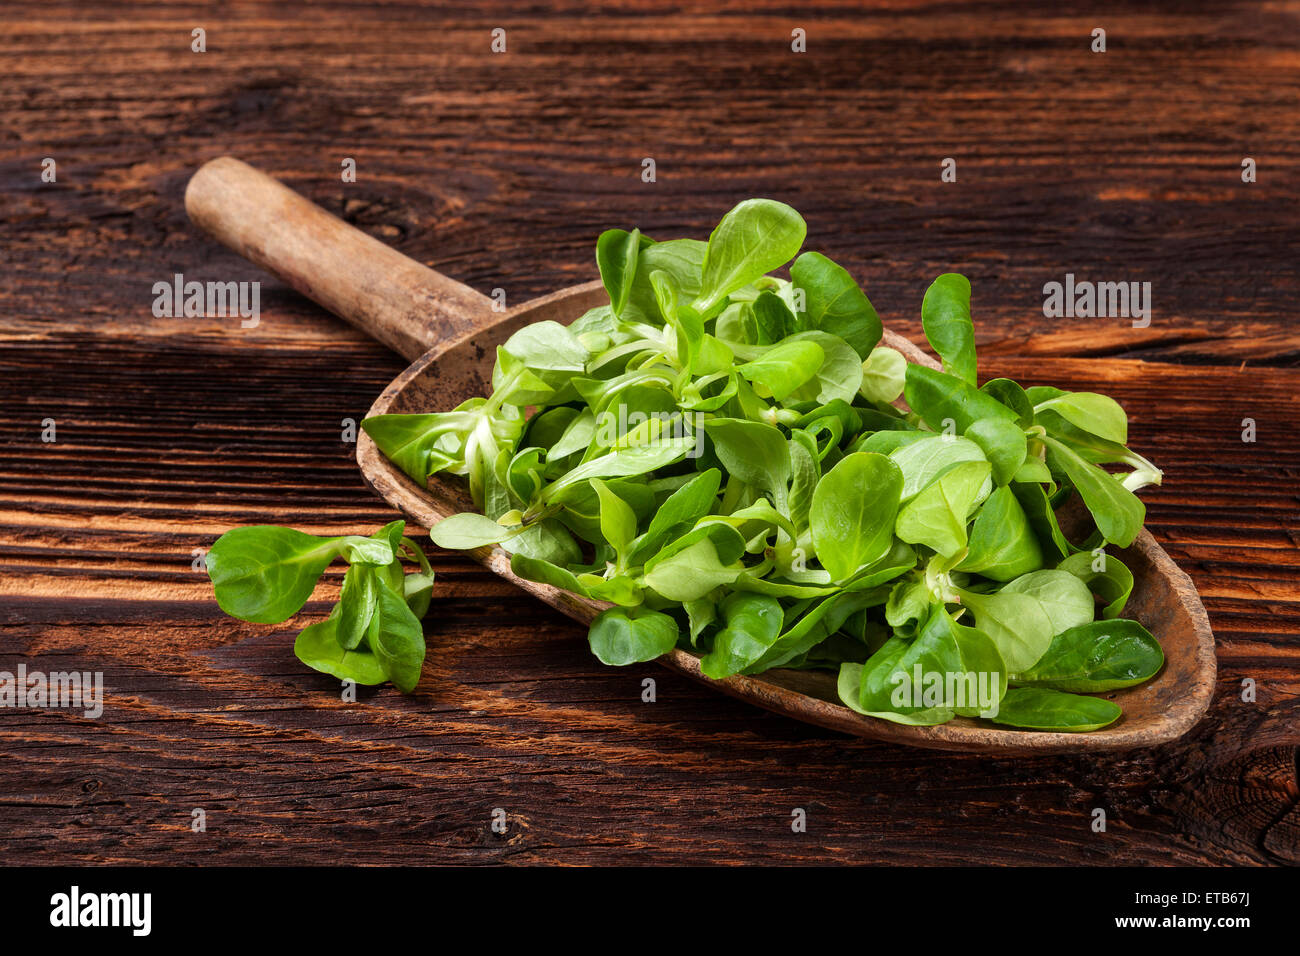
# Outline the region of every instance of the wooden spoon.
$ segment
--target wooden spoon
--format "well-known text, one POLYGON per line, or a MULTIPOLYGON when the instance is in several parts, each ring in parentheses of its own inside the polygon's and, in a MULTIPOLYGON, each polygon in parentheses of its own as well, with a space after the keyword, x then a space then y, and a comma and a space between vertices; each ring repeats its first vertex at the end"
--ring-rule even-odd
MULTIPOLYGON (((607 300, 600 282, 585 283, 498 313, 491 299, 414 261, 334 217, 269 176, 231 157, 210 160, 191 179, 184 198, 190 218, 220 241, 413 362, 375 401, 369 415, 446 411, 470 397, 488 394, 496 346, 527 324, 547 319, 567 323, 607 300)), ((1211 629, 1194 584, 1145 530, 1121 556, 1136 577, 1126 614, 1142 622, 1161 641, 1167 661, 1159 676, 1145 684, 1106 695, 1120 703, 1125 716, 1105 730, 1081 734, 1000 729, 963 718, 935 727, 912 727, 860 716, 839 704, 832 673, 784 670, 712 681, 700 674, 698 656, 678 649, 660 659, 663 664, 737 698, 797 719, 859 736, 938 749, 1008 753, 1049 753, 1118 750, 1156 745, 1180 737, 1200 719, 1211 700, 1216 668, 1211 629)), ((374 490, 413 521, 426 526, 473 507, 461 480, 435 476, 424 489, 386 460, 366 434, 360 434, 357 455, 363 475, 374 490)), ((493 546, 470 553, 488 568, 578 621, 589 624, 602 606, 566 592, 512 575, 508 554, 493 546)), ((915 363, 938 366, 910 341, 886 330, 883 341, 915 363)))

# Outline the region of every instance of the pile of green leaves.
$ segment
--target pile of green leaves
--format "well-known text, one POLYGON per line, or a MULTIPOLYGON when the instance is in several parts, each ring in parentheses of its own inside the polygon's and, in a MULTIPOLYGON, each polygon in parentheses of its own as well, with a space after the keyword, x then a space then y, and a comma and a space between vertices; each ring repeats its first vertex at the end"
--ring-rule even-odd
POLYGON ((295 654, 311 668, 360 684, 374 685, 389 681, 408 694, 418 682, 426 650, 421 622, 430 604, 434 575, 425 555, 411 539, 402 536, 406 524, 398 519, 371 536, 320 537, 285 527, 264 525, 235 528, 218 538, 205 560, 220 608, 231 616, 257 623, 279 623, 299 612, 328 566, 340 557, 349 562, 337 603, 327 618, 300 631, 295 641, 295 654), (416 561, 421 570, 406 574, 402 560, 416 561))
POLYGON ((1163 663, 1159 645, 1138 623, 1119 620, 1133 577, 1104 546, 1128 547, 1143 526, 1144 508, 1133 491, 1161 478, 1153 464, 1126 448, 1127 416, 1110 397, 995 379, 978 387, 969 284, 961 275, 942 275, 925 292, 923 326, 944 370, 908 364, 899 352, 882 347, 878 314, 848 272, 818 252, 802 253, 806 223, 785 204, 756 198, 731 209, 707 240, 654 241, 634 230, 601 234, 595 256, 610 301, 565 326, 550 321, 528 325, 497 350, 492 394, 443 413, 375 416, 362 424, 384 454, 420 483, 441 472, 465 477, 478 512, 451 516, 431 531, 435 544, 463 550, 498 544, 510 553, 514 574, 612 605, 592 624, 589 643, 601 661, 618 665, 650 660, 680 646, 697 652, 706 676, 722 678, 780 667, 836 669, 843 703, 862 713, 911 724, 931 724, 978 712, 949 694, 924 694, 923 675, 984 675, 992 680, 997 705, 977 711, 1010 726, 1079 730, 1105 726, 1120 714, 1113 702, 1078 694, 1127 686, 1151 677, 1163 663), (1075 545, 1063 535, 1053 508, 1077 493, 1094 520, 1091 536, 1075 545), (905 684, 917 693, 906 705, 893 693, 905 684), (792 259, 789 280, 768 274, 792 259))

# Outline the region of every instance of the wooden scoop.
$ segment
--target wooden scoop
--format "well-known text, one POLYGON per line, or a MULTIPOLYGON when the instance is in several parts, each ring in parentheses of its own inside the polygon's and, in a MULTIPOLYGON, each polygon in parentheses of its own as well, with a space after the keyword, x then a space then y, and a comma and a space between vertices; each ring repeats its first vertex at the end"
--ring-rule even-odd
MULTIPOLYGON (((286 281, 297 290, 413 362, 376 400, 369 415, 446 411, 472 396, 488 395, 496 347, 523 326, 546 319, 567 324, 607 299, 598 280, 551 294, 503 312, 493 311, 493 300, 410 259, 334 217, 265 174, 230 156, 207 162, 188 183, 185 205, 192 220, 227 246, 286 281)), ((1209 621, 1193 584, 1145 530, 1130 548, 1120 553, 1136 580, 1126 614, 1140 621, 1161 641, 1167 661, 1158 677, 1142 685, 1106 695, 1121 704, 1125 716, 1105 730, 1079 734, 999 729, 963 717, 935 727, 912 727, 860 716, 839 704, 833 673, 783 670, 713 681, 700 674, 698 656, 678 649, 660 658, 663 664, 737 698, 797 719, 859 736, 938 749, 1008 753, 1048 753, 1117 750, 1151 746, 1178 738, 1206 712, 1212 693, 1216 666, 1209 621)), ((424 489, 386 460, 364 432, 358 438, 357 460, 370 487, 414 522, 430 527, 449 515, 474 509, 461 480, 436 475, 424 489)), ((508 554, 495 547, 470 552, 477 561, 581 623, 590 623, 602 606, 557 589, 513 576, 508 554)), ((938 366, 911 342, 886 330, 883 343, 902 352, 911 362, 938 366)))

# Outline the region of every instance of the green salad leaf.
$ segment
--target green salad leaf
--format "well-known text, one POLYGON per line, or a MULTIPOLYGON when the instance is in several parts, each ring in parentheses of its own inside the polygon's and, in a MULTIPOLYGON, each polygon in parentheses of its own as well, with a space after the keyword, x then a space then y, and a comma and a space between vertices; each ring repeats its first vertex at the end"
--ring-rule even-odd
POLYGON ((320 537, 284 527, 264 525, 235 528, 218 537, 205 561, 219 606, 231 616, 258 623, 279 623, 300 612, 328 566, 339 557, 349 561, 337 602, 326 619, 305 627, 295 639, 295 654, 309 667, 358 684, 372 685, 390 681, 403 692, 411 693, 418 682, 426 648, 420 620, 429 608, 434 575, 428 560, 415 542, 403 536, 404 521, 393 521, 372 536, 320 537), (416 561, 420 570, 407 574, 402 565, 407 561, 416 561))

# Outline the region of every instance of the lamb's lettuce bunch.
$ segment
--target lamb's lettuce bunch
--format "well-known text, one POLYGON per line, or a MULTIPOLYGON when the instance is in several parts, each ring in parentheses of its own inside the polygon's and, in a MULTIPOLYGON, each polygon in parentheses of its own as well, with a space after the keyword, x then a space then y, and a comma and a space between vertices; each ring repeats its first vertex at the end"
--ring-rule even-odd
POLYGON ((783 203, 756 198, 731 209, 707 240, 662 240, 616 229, 600 235, 595 256, 610 301, 568 325, 542 321, 518 331, 497 352, 492 394, 446 412, 371 417, 362 426, 386 455, 419 483, 441 472, 465 477, 478 511, 450 517, 431 530, 434 543, 459 550, 498 545, 510 553, 513 573, 610 605, 590 627, 591 649, 607 664, 628 664, 681 648, 700 654, 702 672, 717 679, 781 667, 837 670, 843 703, 862 713, 911 724, 934 724, 965 714, 1023 727, 1082 730, 1106 726, 1120 715, 1113 702, 1080 694, 1131 685, 1151 677, 1164 661, 1158 644, 1138 623, 1119 620, 1133 577, 1106 546, 1128 547, 1142 528, 1145 510, 1133 491, 1160 480, 1159 469, 1127 448, 1127 420, 1119 404, 1100 394, 1019 385, 1005 378, 978 384, 968 281, 952 273, 935 279, 921 303, 924 330, 944 370, 909 364, 898 351, 880 346, 881 319, 850 273, 818 252, 802 252, 806 223, 783 203), (1076 493, 1092 517, 1093 531, 1077 543, 1066 540, 1053 510, 1076 493), (788 263, 790 279, 769 274, 788 263))

